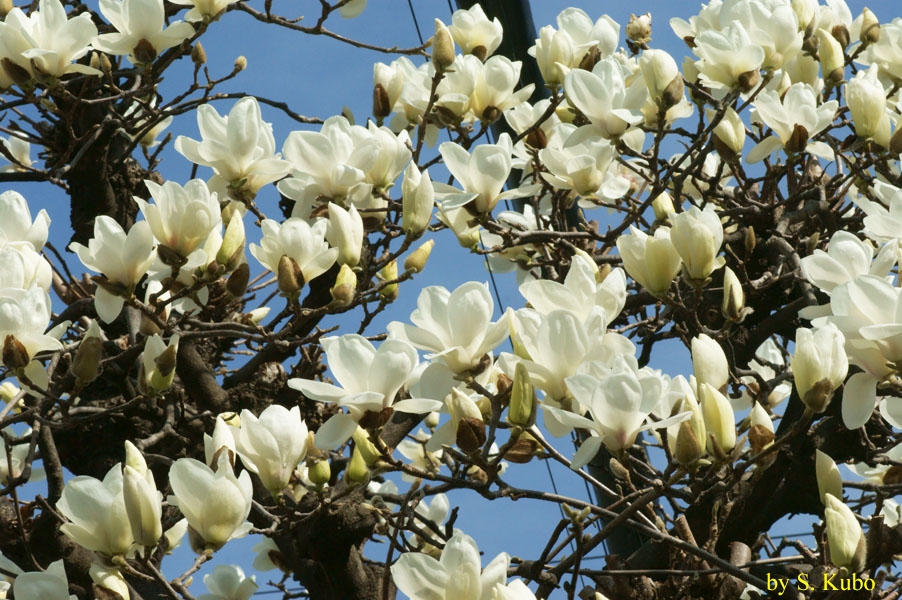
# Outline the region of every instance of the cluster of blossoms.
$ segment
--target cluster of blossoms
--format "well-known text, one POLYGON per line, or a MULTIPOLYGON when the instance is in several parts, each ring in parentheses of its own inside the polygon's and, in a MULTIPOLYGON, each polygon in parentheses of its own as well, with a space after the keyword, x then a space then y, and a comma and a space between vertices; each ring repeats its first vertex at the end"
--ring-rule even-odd
MULTIPOLYGON (((97 215, 91 239, 68 246, 94 275, 93 307, 99 320, 51 323, 51 266, 41 254, 51 221, 43 210, 34 218, 21 194, 0 193, 0 337, 3 363, 31 395, 66 403, 97 379, 104 351, 135 350, 133 396, 150 404, 187 395, 197 347, 183 348, 207 333, 273 346, 290 357, 300 347, 309 364, 286 375, 277 361, 279 400, 259 410, 201 410, 193 424, 205 454, 169 461, 166 498, 143 454, 162 437, 126 442, 124 457, 99 478, 83 474, 68 480, 56 503, 63 535, 94 554, 92 581, 128 599, 127 569, 178 546, 186 533, 193 550, 205 557, 250 532, 255 495, 261 517, 351 490, 365 496, 379 535, 398 535, 397 498, 410 501, 385 474, 394 471, 413 481, 462 479, 486 492, 514 464, 553 456, 580 473, 604 449, 625 472, 638 446, 659 446, 669 461, 656 480, 753 468, 755 478, 772 464, 790 397, 805 407, 793 435, 814 419, 837 417, 849 431, 873 425, 887 441, 902 428, 902 294, 899 282, 902 194, 898 158, 902 150, 902 20, 880 24, 868 9, 854 19, 844 1, 712 0, 695 17, 670 23, 694 54, 679 65, 667 51, 650 47, 650 18, 634 17, 626 28, 628 50, 620 48, 620 24, 570 7, 542 30, 532 50, 551 97, 530 103, 535 86, 518 87, 522 64, 496 54, 503 31, 478 5, 435 23, 431 60, 420 65, 405 57, 374 67, 373 119, 364 126, 343 115, 286 136, 281 151, 255 97, 240 98, 225 116, 206 103, 196 110, 200 140, 179 135, 173 147, 192 164, 213 170, 209 180, 144 182, 150 199, 134 198, 143 218, 126 228, 111 216, 97 215), (424 287, 408 322, 391 321, 384 336, 366 337, 371 302, 383 309, 424 266, 435 241, 410 249, 425 232, 445 228, 497 270, 515 271, 525 307, 498 311, 487 283, 424 287), (788 196, 800 180, 817 180, 821 194, 774 230, 769 252, 796 258, 751 280, 757 237, 736 204, 764 207, 763 195, 782 199, 781 183, 751 196, 755 165, 792 174, 788 196), (798 269, 806 294, 792 309, 812 327, 773 327, 743 369, 730 336, 756 311, 765 290, 783 280, 784 270, 798 269), (785 240, 789 228, 828 206, 826 189, 838 195, 844 223, 820 250, 813 234, 802 257, 785 240), (276 285, 287 306, 270 325, 261 325, 269 306, 242 313, 251 273, 245 247, 276 285), (680 339, 691 352, 692 374, 671 376, 647 365, 655 335, 680 339), (362 306, 367 313, 361 332, 326 337, 311 318, 362 306), (49 355, 65 350, 59 339, 72 330, 71 385, 57 398, 49 355), (695 115, 699 131, 683 153, 664 158, 661 141, 695 115), (267 218, 256 198, 271 185, 291 204, 283 220, 267 218), (398 412, 426 426, 390 445, 381 436, 398 412), (603 234, 577 214, 602 208, 625 217, 603 234), (686 320, 680 327, 629 334, 662 314, 686 320), (837 160, 858 176, 836 190, 826 173, 837 160), (552 437, 579 440, 571 460, 558 453, 537 423, 552 437), (503 118, 513 133, 476 145, 479 135, 503 118), (434 181, 426 167, 441 158, 454 185, 434 181), (262 232, 257 243, 246 243, 245 219, 250 211, 262 232), (234 317, 217 329, 197 322, 218 310, 234 317), (456 137, 439 144, 434 162, 422 156, 445 129, 456 137), (871 175, 865 151, 894 164, 871 175), (714 318, 686 318, 715 297, 714 318), (641 322, 626 321, 629 302, 644 303, 641 322), (519 212, 496 210, 508 199, 525 204, 519 212), (107 340, 125 320, 129 335, 107 340), (857 63, 855 77, 844 81, 846 67, 857 63), (841 391, 841 409, 828 412, 841 391)), ((99 35, 87 14, 68 19, 59 0, 42 0, 30 15, 13 8, 0 26, 0 87, 54 86, 66 75, 95 76, 100 70, 76 61, 93 49, 145 67, 221 15, 233 1, 175 1, 193 7, 182 21, 165 22, 162 0, 102 0, 99 9, 117 32, 99 35)), ((524 581, 506 582, 512 558, 502 552, 483 569, 476 541, 450 525, 434 540, 449 512, 448 497, 437 492, 408 512, 423 525, 390 569, 396 587, 413 599, 535 599, 524 581)), ((865 531, 844 499, 842 478, 833 459, 818 449, 815 468, 830 564, 857 574, 867 567, 865 531)), ((69 598, 62 562, 30 574, 0 556, 18 597, 69 598)), ((210 598, 249 598, 258 583, 236 566, 220 566, 204 578, 210 598)), ((892 445, 877 463, 853 463, 851 470, 879 485, 897 483, 901 444, 892 445)), ((18 482, 29 458, 27 443, 0 454, 0 483, 18 482)), ((258 569, 284 568, 275 540, 260 544, 258 569)), ((21 169, 31 169, 28 147, 11 137, 6 147, 21 169)), ((882 523, 899 525, 899 504, 881 499, 882 523)), ((150 120, 141 142, 149 147, 165 123, 150 120)), ((338 7, 344 17, 357 16, 367 2, 354 0, 338 7)), ((580 532, 588 512, 569 519, 580 532)), ((661 529, 640 511, 642 526, 661 529)), ((159 435, 171 435, 173 416, 159 435)))

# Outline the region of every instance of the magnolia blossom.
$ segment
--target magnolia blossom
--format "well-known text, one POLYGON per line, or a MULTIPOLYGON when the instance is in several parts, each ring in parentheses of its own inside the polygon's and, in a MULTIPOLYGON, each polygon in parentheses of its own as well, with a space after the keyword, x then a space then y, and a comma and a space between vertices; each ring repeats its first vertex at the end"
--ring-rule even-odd
POLYGON ((210 104, 203 104, 197 108, 197 120, 202 140, 198 141, 184 136, 176 138, 174 148, 194 164, 211 167, 215 174, 209 183, 212 189, 229 188, 237 193, 255 194, 263 186, 279 179, 288 173, 289 165, 275 151, 275 143, 271 124, 264 122, 256 98, 246 97, 236 102, 227 116, 221 116, 210 104))
POLYGON ((221 216, 220 207, 216 194, 210 193, 205 182, 198 179, 190 180, 184 187, 172 181, 167 181, 162 186, 146 179, 145 184, 155 202, 151 204, 137 197, 134 198, 148 223, 155 238, 161 245, 175 252, 180 258, 186 258, 202 244, 213 230, 221 227, 221 216))
MULTIPOLYGON (((871 188, 878 201, 872 201, 863 196, 856 197, 855 202, 865 214, 864 222, 866 235, 876 241, 882 243, 894 240, 902 241, 902 233, 899 228, 902 223, 902 189, 881 181, 875 181, 871 188)), ((884 274, 882 267, 886 262, 895 260, 892 252, 886 251, 894 245, 886 244, 879 254, 875 264, 881 264, 880 274, 884 274)), ((892 261, 888 267, 892 267, 892 261)))
POLYGON ((254 595, 258 588, 254 574, 247 578, 244 572, 238 565, 217 565, 212 572, 204 576, 203 581, 209 593, 199 595, 197 600, 249 600, 254 595))
POLYGON ((639 370, 634 357, 621 355, 614 360, 611 368, 595 362, 586 366, 588 373, 576 374, 566 379, 567 386, 580 405, 588 410, 591 419, 548 405, 543 405, 544 410, 553 414, 561 421, 572 426, 587 429, 591 435, 583 441, 571 462, 571 469, 581 469, 596 455, 602 444, 614 452, 631 447, 639 432, 652 427, 663 428, 690 417, 686 413, 647 425, 643 424, 662 396, 662 383, 659 377, 647 369, 639 370))
POLYGON ((660 227, 656 230, 654 236, 650 236, 630 225, 630 234, 622 235, 617 239, 617 247, 623 261, 624 267, 631 277, 652 294, 658 297, 664 295, 670 289, 672 281, 680 271, 682 261, 671 240, 669 227, 660 227))
POLYGON ((317 381, 295 378, 288 381, 289 387, 301 391, 306 397, 325 402, 334 402, 349 409, 349 414, 339 412, 334 415, 317 431, 315 443, 320 449, 331 450, 346 442, 357 428, 359 422, 368 415, 376 415, 388 407, 406 412, 423 413, 440 408, 442 403, 412 400, 395 401, 396 396, 410 376, 418 362, 415 348, 408 342, 398 339, 385 340, 377 349, 365 337, 355 334, 348 334, 343 336, 325 338, 321 341, 325 351, 330 370, 341 387, 317 381))
POLYGON ((718 390, 725 390, 729 379, 729 362, 720 344, 708 335, 702 333, 692 339, 690 346, 694 373, 698 384, 708 384, 718 390))
MULTIPOLYGON (((30 154, 30 142, 11 134, 8 138, 0 138, 0 143, 2 143, 11 156, 14 162, 11 164, 0 167, 0 172, 27 172, 27 168, 32 166, 32 162, 30 154)), ((7 193, 15 193, 13 192, 4 192, 7 193)))
POLYGON ((151 393, 158 393, 166 390, 171 386, 175 373, 175 363, 180 335, 176 334, 172 335, 168 343, 164 342, 159 334, 154 334, 146 339, 144 351, 141 356, 142 364, 141 374, 143 378, 143 383, 151 393))
POLYGON ((71 521, 60 526, 61 531, 81 546, 108 556, 125 555, 135 542, 130 523, 123 494, 123 484, 122 465, 117 463, 107 473, 102 481, 88 476, 78 476, 68 481, 56 506, 59 512, 71 521))
POLYGON ((474 539, 456 529, 454 534, 445 546, 439 560, 425 554, 410 552, 402 554, 391 568, 392 577, 399 590, 413 600, 492 600, 494 587, 505 584, 510 558, 506 553, 499 554, 483 570, 478 548, 474 539))
POLYGON ((846 567, 854 571, 863 566, 866 543, 864 534, 856 516, 850 508, 832 494, 828 493, 825 496, 825 507, 824 511, 829 549, 830 562, 837 567, 846 567))
POLYGON ((154 478, 139 450, 130 442, 126 440, 126 463, 123 467, 123 498, 132 533, 136 544, 149 548, 154 546, 163 534, 161 519, 162 513, 162 494, 157 490, 154 478))
POLYGON ((516 91, 513 91, 519 82, 522 63, 518 61, 513 62, 505 56, 497 55, 489 58, 480 69, 470 101, 470 110, 481 120, 491 122, 499 118, 504 111, 528 100, 534 89, 534 84, 529 84, 516 91))
POLYGON ((508 336, 508 312, 495 322, 490 322, 495 306, 486 283, 467 282, 451 292, 440 286, 428 286, 419 293, 416 309, 410 315, 413 326, 395 321, 387 326, 392 337, 408 340, 417 348, 434 353, 428 357, 441 359, 454 373, 461 373, 478 367, 484 356, 503 342, 508 336))
MULTIPOLYGON (((60 0, 40 0, 37 9, 27 15, 19 8, 12 8, 0 26, 0 58, 7 59, 25 75, 36 78, 57 77, 70 73, 99 74, 99 70, 74 62, 86 54, 91 43, 97 37, 97 30, 89 12, 84 12, 68 20, 65 9, 60 0)), ((11 78, 16 78, 13 74, 6 69, 11 78)))
POLYGON ((352 267, 356 266, 360 260, 364 233, 364 227, 363 220, 353 204, 348 211, 333 202, 328 204, 328 226, 326 237, 330 246, 339 250, 338 259, 339 264, 346 264, 352 267))
POLYGON ((241 425, 234 435, 236 449, 246 468, 259 476, 264 486, 275 495, 288 486, 291 474, 306 454, 307 428, 300 416, 300 409, 296 406, 289 409, 273 403, 261 412, 259 419, 246 409, 240 413, 241 425))
POLYGON ((846 99, 852 118, 856 133, 860 138, 872 139, 884 148, 888 147, 891 131, 889 115, 886 113, 887 93, 878 78, 879 67, 873 64, 869 69, 860 71, 846 85, 846 99))
POLYGON ((93 582, 98 586, 106 589, 117 594, 124 599, 130 598, 130 594, 128 584, 118 568, 114 567, 108 567, 99 563, 93 563, 89 569, 89 574, 93 582))
POLYGON ((105 214, 95 217, 94 237, 90 239, 87 247, 77 242, 72 242, 69 248, 77 254, 81 262, 89 269, 102 273, 105 280, 98 283, 95 294, 94 303, 98 314, 103 321, 108 323, 116 319, 121 311, 126 296, 131 294, 138 282, 146 273, 156 256, 152 231, 147 220, 133 224, 127 235, 118 222, 105 214))
MULTIPOLYGON (((605 200, 613 200, 623 197, 629 190, 630 182, 618 173, 615 160, 617 153, 615 147, 603 138, 599 138, 591 126, 577 130, 569 136, 561 148, 550 146, 540 150, 540 159, 550 173, 542 173, 542 177, 558 189, 571 189, 581 196, 598 197, 605 200)), ((580 205, 585 206, 585 202, 581 201, 580 205)))
MULTIPOLYGON (((42 351, 54 351, 63 348, 58 339, 44 332, 49 324, 51 316, 51 299, 46 291, 36 286, 28 289, 14 288, 0 289, 0 343, 5 348, 7 344, 20 345, 20 350, 24 350, 26 362, 42 351)), ((12 364, 7 367, 15 368, 12 364)))
POLYGON ((452 23, 448 29, 454 41, 465 54, 473 54, 483 60, 494 53, 502 41, 503 31, 501 23, 497 17, 490 21, 479 3, 475 3, 469 10, 456 10, 452 16, 452 23))
POLYGON ((33 221, 29 207, 25 198, 17 192, 11 190, 0 193, 0 242, 29 242, 35 251, 40 251, 46 242, 49 232, 50 218, 46 210, 41 209, 33 221))
POLYGON ((742 0, 724 3, 720 11, 720 23, 741 23, 748 32, 752 41, 764 51, 763 69, 779 69, 786 62, 791 59, 801 50, 803 39, 803 32, 807 23, 800 24, 797 15, 789 2, 761 2, 753 0, 742 0))
POLYGON ((481 144, 470 153, 461 146, 452 142, 446 142, 440 145, 440 152, 447 168, 464 189, 463 194, 457 189, 435 183, 436 192, 441 192, 442 205, 445 210, 455 209, 470 203, 476 212, 482 214, 489 214, 497 203, 502 200, 530 195, 535 192, 538 186, 526 186, 502 192, 512 167, 511 157, 512 145, 510 138, 507 134, 502 134, 496 144, 481 144))
POLYGON ((402 184, 402 229, 410 235, 420 235, 425 231, 431 220, 434 208, 434 190, 428 169, 421 173, 412 160, 405 169, 402 184))
MULTIPOLYGON (((874 247, 861 240, 852 233, 839 229, 830 239, 826 252, 816 248, 813 253, 801 259, 801 270, 805 278, 829 296, 834 288, 867 273, 884 277, 892 267, 895 260, 891 245, 885 246, 874 261, 874 247)), ((882 223, 882 219, 872 219, 872 222, 882 223)), ((866 227, 870 217, 864 217, 866 227)), ((869 206, 879 204, 867 201, 869 206)), ((899 198, 902 204, 902 193, 899 198)), ((866 214, 870 212, 865 208, 866 214)))
POLYGON ((535 40, 535 45, 529 48, 528 53, 536 59, 543 79, 548 86, 557 86, 563 83, 565 76, 574 60, 574 56, 577 50, 575 44, 566 31, 556 29, 550 25, 546 25, 539 30, 539 38, 535 40))
POLYGON ((203 21, 207 22, 217 17, 230 5, 239 0, 170 0, 171 3, 184 6, 192 6, 192 9, 185 16, 186 20, 190 22, 203 21))
POLYGON ((726 91, 737 86, 747 92, 755 88, 760 80, 759 71, 765 59, 765 51, 757 44, 752 41, 746 28, 740 22, 732 22, 721 30, 705 29, 694 38, 693 52, 701 59, 695 63, 699 79, 704 85, 713 89, 726 91))
POLYGON ((311 225, 299 218, 290 218, 282 223, 269 219, 264 220, 261 224, 263 235, 260 245, 250 244, 249 249, 252 255, 265 267, 274 273, 279 273, 279 263, 282 256, 287 256, 295 262, 303 275, 304 282, 308 282, 327 271, 335 262, 339 254, 338 248, 330 248, 325 239, 328 221, 320 220, 311 225))
POLYGON ((690 277, 696 280, 703 280, 723 264, 723 258, 717 256, 723 242, 723 227, 713 206, 709 205, 703 211, 694 205, 688 210, 671 216, 670 240, 683 262, 690 277))
POLYGON ((902 36, 902 19, 897 18, 892 21, 880 24, 880 39, 875 43, 869 44, 859 59, 862 63, 869 65, 878 65, 881 74, 889 78, 898 78, 902 77, 902 36))
POLYGON ((595 53, 602 58, 609 56, 616 50, 619 38, 620 26, 615 20, 605 14, 593 21, 586 12, 578 8, 570 7, 560 12, 556 18, 556 23, 561 31, 564 31, 573 42, 574 46, 573 62, 566 66, 575 68, 581 64, 586 55, 595 53))
POLYGON ((231 539, 242 537, 252 528, 246 521, 252 505, 252 485, 249 474, 245 470, 236 478, 226 454, 220 454, 215 472, 201 462, 188 458, 182 458, 175 461, 170 470, 169 479, 179 509, 186 518, 190 528, 203 542, 201 546, 217 550, 231 539))
POLYGON ((804 151, 827 160, 833 160, 834 156, 833 150, 824 142, 809 142, 832 122, 838 107, 837 101, 833 100, 818 105, 816 94, 810 84, 796 83, 791 86, 783 96, 772 90, 766 90, 760 93, 755 101, 755 109, 757 118, 767 124, 776 135, 768 136, 752 149, 746 158, 749 163, 754 163, 768 157, 775 151, 782 148, 791 153, 804 151))
POLYGON ((163 0, 100 0, 100 11, 116 29, 117 33, 100 34, 92 43, 93 48, 115 55, 128 55, 130 61, 134 64, 150 63, 164 50, 177 45, 194 34, 194 27, 188 23, 177 21, 165 26, 163 0))
POLYGON ((642 78, 633 78, 631 73, 620 61, 612 56, 599 61, 591 71, 574 69, 565 76, 564 87, 569 102, 583 113, 590 122, 599 129, 601 136, 610 139, 620 137, 632 127, 643 121, 643 116, 640 109, 648 93, 642 78))

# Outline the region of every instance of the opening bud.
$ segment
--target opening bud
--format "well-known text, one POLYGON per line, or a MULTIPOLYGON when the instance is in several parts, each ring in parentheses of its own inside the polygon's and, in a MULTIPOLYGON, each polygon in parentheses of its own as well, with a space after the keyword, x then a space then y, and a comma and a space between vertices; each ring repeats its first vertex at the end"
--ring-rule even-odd
POLYGON ((423 269, 429 257, 435 241, 430 239, 422 244, 407 257, 404 263, 404 267, 405 271, 411 271, 415 273, 420 273, 423 269))
POLYGON ((9 369, 14 370, 22 369, 28 365, 29 361, 29 357, 26 347, 13 335, 10 334, 5 337, 2 353, 3 362, 9 369))
POLYGON ((432 61, 438 71, 442 71, 446 69, 453 63, 455 56, 454 45, 452 37, 448 29, 439 19, 435 19, 435 33, 432 40, 432 61))
POLYGON ((508 419, 511 424, 523 427, 531 427, 535 422, 536 417, 537 399, 534 386, 531 381, 528 370, 523 362, 517 362, 515 369, 511 392, 511 398, 508 419))
POLYGON ((303 273, 294 259, 286 255, 282 255, 278 264, 278 288, 282 295, 291 299, 296 299, 304 283, 303 273))
POLYGON ((340 268, 336 281, 330 292, 334 302, 338 306, 346 306, 350 305, 354 298, 356 292, 357 282, 357 278, 355 273, 347 264, 343 264, 340 268))
POLYGON ((877 43, 880 39, 880 24, 875 14, 869 8, 865 7, 862 12, 862 19, 860 35, 860 40, 864 46, 872 43, 877 43))
POLYGON ((206 63, 207 59, 205 51, 199 40, 192 48, 191 54, 191 58, 193 62, 197 65, 202 65, 206 63))

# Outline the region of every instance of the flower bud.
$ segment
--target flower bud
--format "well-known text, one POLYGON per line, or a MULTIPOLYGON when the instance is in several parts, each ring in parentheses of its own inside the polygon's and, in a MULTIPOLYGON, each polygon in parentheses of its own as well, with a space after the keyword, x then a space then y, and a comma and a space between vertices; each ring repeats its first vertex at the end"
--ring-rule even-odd
POLYGON ((863 532, 855 514, 848 507, 832 494, 828 493, 825 496, 825 522, 829 547, 829 557, 832 564, 840 568, 845 567, 854 572, 858 572, 864 566, 866 555, 866 546, 863 532))
POLYGON ((749 442, 754 453, 759 453, 771 445, 775 439, 773 422, 768 414, 761 404, 756 402, 749 415, 749 442))
POLYGON ((516 364, 512 386, 508 421, 513 425, 528 428, 535 423, 537 404, 537 397, 527 369, 524 363, 521 361, 516 364))
POLYGON ((629 21, 626 27, 626 35, 627 39, 637 44, 641 44, 649 42, 651 38, 651 26, 652 18, 650 13, 638 16, 631 14, 629 21))
POLYGON ((340 268, 335 284, 330 291, 333 300, 337 306, 346 306, 350 305, 354 298, 357 286, 357 277, 353 270, 345 263, 340 268))
POLYGON ((671 196, 665 191, 657 195, 652 202, 652 206, 656 220, 666 220, 675 211, 671 196))
POLYGON ((216 255, 216 262, 226 267, 226 270, 232 270, 238 265, 244 252, 245 236, 245 230, 243 220, 240 213, 234 212, 228 222, 222 242, 216 255))
POLYGON ((865 7, 862 12, 862 19, 859 39, 864 46, 872 43, 877 43, 880 39, 880 24, 875 14, 869 8, 865 7))
POLYGON ((825 82, 829 85, 834 85, 842 81, 845 67, 845 58, 843 49, 838 42, 830 33, 823 29, 818 29, 816 33, 819 43, 818 54, 825 82))
POLYGON ((702 333, 691 341, 691 353, 694 372, 699 388, 703 384, 709 384, 717 390, 725 390, 729 379, 729 364, 726 356, 722 348, 716 341, 706 334, 702 333))
POLYGON ((716 456, 728 453, 735 447, 736 439, 735 417, 730 403, 717 389, 706 383, 700 383, 699 388, 700 406, 705 423, 705 427, 708 434, 707 449, 709 453, 716 456))
POLYGON ((244 295, 248 285, 249 279, 249 267, 246 262, 239 265, 231 274, 228 278, 225 286, 227 291, 234 297, 239 298, 244 295))
POLYGON ((796 330, 795 352, 790 361, 795 385, 800 398, 813 413, 821 413, 825 411, 835 391, 842 383, 848 371, 848 358, 844 349, 844 335, 832 322, 826 325, 815 329, 800 328, 796 330))
POLYGON ((142 453, 131 441, 126 440, 124 444, 125 452, 125 466, 129 466, 139 473, 142 476, 149 472, 146 462, 142 453))
POLYGON ((849 46, 851 39, 849 29, 843 24, 833 25, 831 30, 831 34, 839 43, 843 49, 849 46))
POLYGON ((86 333, 79 346, 72 363, 71 371, 75 378, 77 387, 83 387, 95 379, 99 370, 100 361, 102 357, 102 341, 99 327, 96 321, 92 320, 86 333))
POLYGON ((751 254, 756 246, 756 235, 753 226, 749 226, 745 231, 744 242, 744 246, 747 254, 751 254))
POLYGON ((723 227, 717 214, 713 207, 709 205, 704 211, 694 206, 687 211, 672 215, 671 222, 670 238, 676 250, 683 262, 690 278, 697 281, 703 281, 718 267, 717 255, 723 242, 723 227))
POLYGON ((411 271, 415 273, 419 273, 423 270, 434 245, 434 240, 430 239, 422 244, 407 257, 404 263, 404 267, 405 271, 411 271))
POLYGON ((832 458, 825 453, 818 449, 816 452, 816 478, 821 502, 826 505, 826 495, 831 494, 838 499, 842 499, 842 478, 839 470, 832 458))
POLYGON ((724 288, 722 306, 722 314, 727 318, 733 321, 740 321, 742 316, 744 305, 744 293, 740 281, 730 267, 726 267, 724 273, 724 288))
POLYGON ((296 299, 300 291, 304 284, 304 279, 303 274, 296 261, 287 255, 282 255, 278 264, 278 288, 282 295, 290 299, 296 299))
POLYGON ((889 126, 888 117, 885 113, 887 100, 885 91, 878 78, 879 66, 875 64, 865 70, 860 70, 846 86, 846 101, 850 111, 856 134, 859 138, 868 139, 881 137, 882 129, 885 129, 887 139, 889 126))
POLYGON ((375 467, 382 457, 380 453, 369 437, 369 433, 362 427, 358 427, 352 435, 355 446, 360 452, 367 466, 371 468, 375 467))
POLYGON ((692 427, 688 421, 684 421, 679 424, 675 445, 674 458, 679 465, 687 465, 691 464, 697 460, 704 454, 704 450, 692 427))
POLYGON ((202 65, 206 63, 207 59, 205 51, 200 41, 197 41, 193 47, 192 46, 191 57, 192 61, 197 65, 202 65))
POLYGON ((148 548, 156 546, 157 542, 163 534, 161 519, 162 512, 161 497, 154 484, 152 474, 148 470, 143 474, 130 466, 126 465, 123 471, 123 494, 125 506, 132 533, 137 544, 148 548))
POLYGON ((370 478, 370 471, 359 448, 355 447, 352 454, 347 470, 348 479, 353 483, 360 484, 364 483, 370 478))
POLYGON ((424 420, 424 424, 428 427, 434 430, 438 426, 439 422, 440 416, 438 412, 431 412, 427 414, 424 420))
POLYGON ((432 61, 438 71, 442 71, 447 68, 453 63, 455 58, 454 43, 451 35, 448 29, 439 19, 435 19, 435 33, 432 40, 432 61))
POLYGON ((247 67, 247 61, 246 57, 242 55, 236 58, 234 62, 233 69, 237 72, 244 71, 247 67))
MULTIPOLYGON (((726 111, 714 130, 714 142, 716 150, 726 159, 730 159, 741 153, 745 142, 746 133, 744 124, 739 116, 734 109, 730 107, 726 111)), ((710 108, 707 112, 709 119, 712 119, 715 113, 710 108)))
POLYGON ((156 368, 151 376, 150 382, 150 386, 158 392, 164 391, 170 387, 174 378, 175 373, 177 350, 177 341, 175 345, 170 345, 158 356, 154 360, 156 368))
MULTIPOLYGON (((392 281, 398 278, 397 260, 393 260, 383 268, 379 273, 379 277, 384 281, 392 281)), ((398 298, 399 292, 398 283, 391 283, 384 286, 379 292, 380 296, 389 301, 392 301, 398 298)))
POLYGON ((408 235, 417 236, 421 235, 427 228, 431 219, 434 205, 434 190, 428 169, 421 174, 412 160, 405 170, 402 185, 402 228, 408 235))
POLYGON ((327 484, 331 478, 331 469, 329 461, 326 459, 321 459, 308 466, 307 473, 307 478, 313 483, 319 486, 327 484))
POLYGON ((672 56, 664 50, 646 50, 639 58, 639 64, 642 75, 651 97, 661 108, 668 108, 677 104, 682 100, 684 91, 682 76, 672 56))
POLYGON ((21 369, 28 365, 30 359, 26 348, 13 334, 8 334, 5 338, 2 350, 2 359, 5 366, 11 370, 21 369))
POLYGON ((527 431, 522 431, 514 444, 504 455, 504 459, 516 464, 527 464, 542 450, 541 446, 535 438, 527 431))
POLYGON ((384 86, 380 83, 376 83, 373 92, 373 109, 372 107, 373 116, 379 119, 383 119, 392 113, 392 108, 388 94, 384 86))

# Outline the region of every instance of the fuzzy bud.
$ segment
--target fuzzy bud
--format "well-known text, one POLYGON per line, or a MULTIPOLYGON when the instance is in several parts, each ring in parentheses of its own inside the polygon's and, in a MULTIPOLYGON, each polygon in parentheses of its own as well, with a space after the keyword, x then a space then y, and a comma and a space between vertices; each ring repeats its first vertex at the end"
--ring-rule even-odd
POLYGON ((454 43, 451 35, 447 27, 439 19, 435 19, 435 33, 432 40, 432 61, 438 71, 442 71, 449 67, 453 62, 455 58, 454 43))

